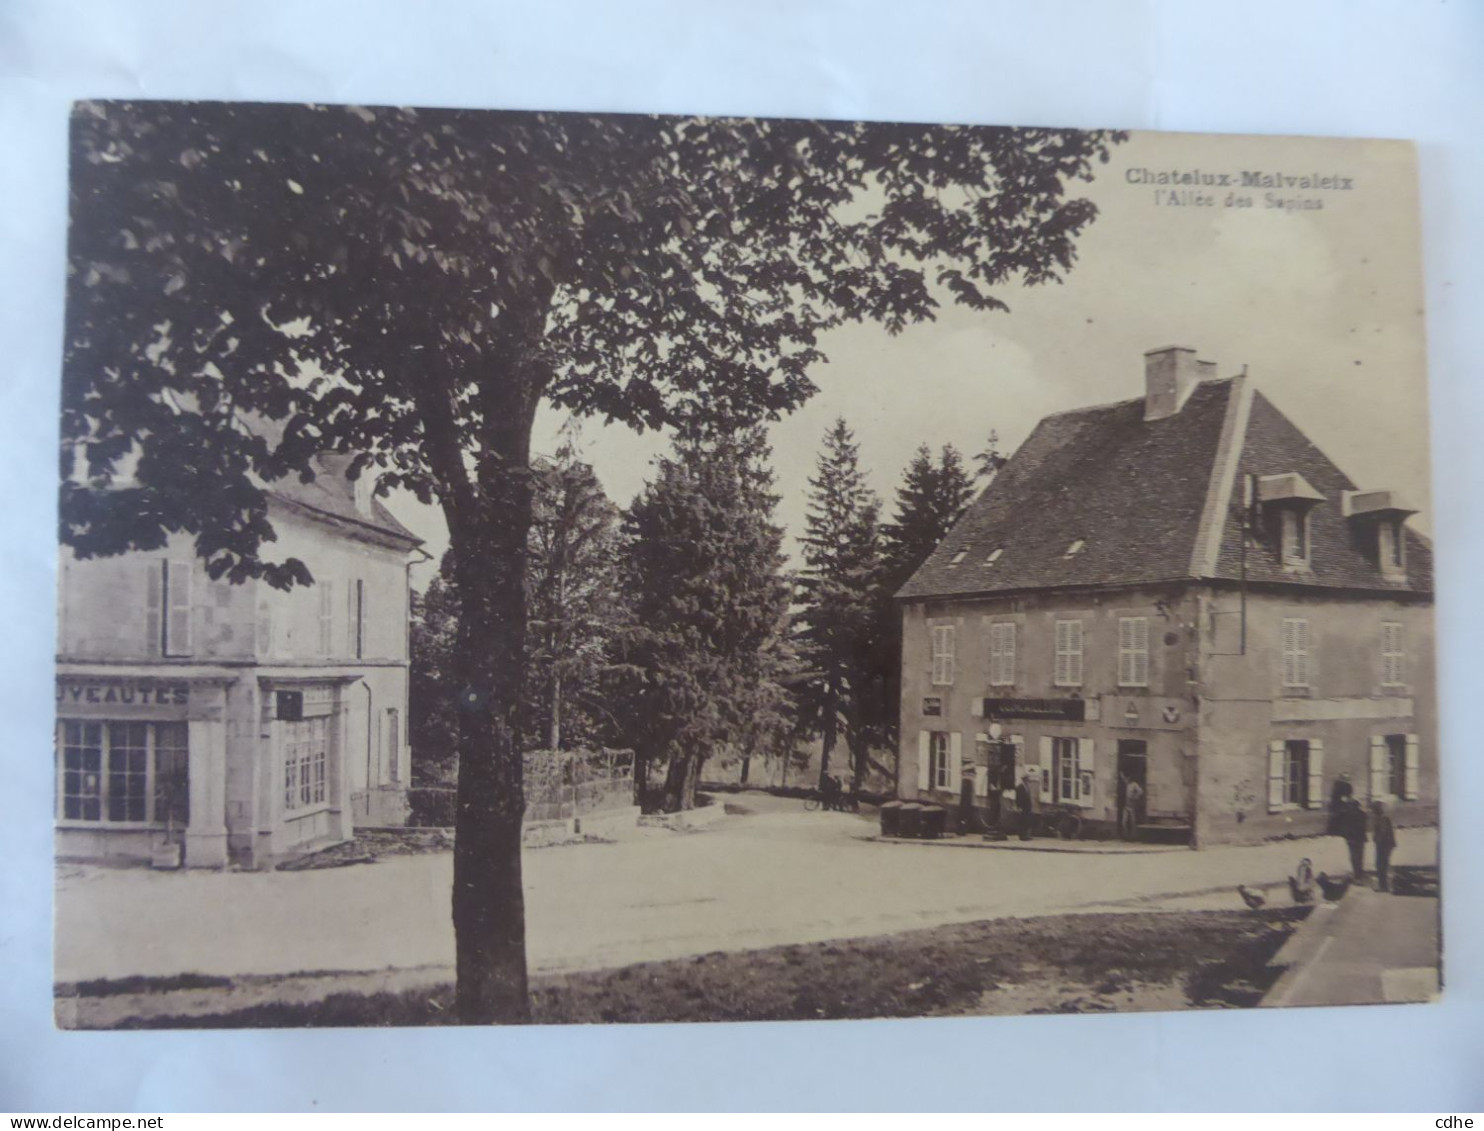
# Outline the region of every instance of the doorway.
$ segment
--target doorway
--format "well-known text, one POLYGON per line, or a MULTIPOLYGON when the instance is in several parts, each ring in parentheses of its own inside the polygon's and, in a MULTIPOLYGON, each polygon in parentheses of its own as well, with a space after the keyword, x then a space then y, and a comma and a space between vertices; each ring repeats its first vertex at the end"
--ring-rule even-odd
POLYGON ((1139 826, 1144 823, 1147 806, 1147 743, 1143 740, 1119 739, 1117 746, 1117 809, 1119 834, 1125 840, 1135 840, 1139 826))

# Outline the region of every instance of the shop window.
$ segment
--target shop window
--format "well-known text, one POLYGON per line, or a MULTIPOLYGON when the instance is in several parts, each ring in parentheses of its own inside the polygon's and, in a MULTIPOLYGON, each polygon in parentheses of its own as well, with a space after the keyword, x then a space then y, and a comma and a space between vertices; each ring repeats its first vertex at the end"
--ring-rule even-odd
POLYGON ((1016 629, 1015 623, 1003 622, 990 624, 989 647, 989 681, 991 685, 1013 685, 1015 677, 1016 629))
POLYGON ((955 625, 937 625, 931 627, 931 679, 934 686, 951 686, 955 679, 955 625))
POLYGON ((327 796, 328 717, 320 716, 283 723, 284 808, 291 811, 305 809, 325 804, 327 796))
POLYGON ((1082 622, 1078 620, 1057 620, 1055 624, 1055 658, 1054 681, 1057 686, 1081 686, 1083 679, 1083 639, 1082 622))
POLYGON ((64 820, 109 823, 187 823, 188 732, 186 723, 61 721, 58 728, 59 817, 64 820))
POLYGON ((1401 622, 1383 622, 1381 651, 1382 669, 1382 685, 1393 687, 1404 685, 1405 673, 1402 626, 1401 622))
POLYGON ((1147 617, 1119 618, 1118 625, 1118 684, 1124 687, 1147 687, 1149 680, 1149 652, 1148 633, 1149 623, 1147 617))

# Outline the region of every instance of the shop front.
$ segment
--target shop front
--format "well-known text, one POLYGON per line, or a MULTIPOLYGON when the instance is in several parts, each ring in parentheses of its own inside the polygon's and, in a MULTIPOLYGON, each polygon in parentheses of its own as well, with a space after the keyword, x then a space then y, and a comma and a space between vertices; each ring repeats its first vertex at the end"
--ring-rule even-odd
POLYGON ((226 711, 232 677, 138 675, 80 671, 57 676, 55 754, 57 854, 62 858, 130 860, 166 866, 216 867, 227 863, 225 812, 226 711))

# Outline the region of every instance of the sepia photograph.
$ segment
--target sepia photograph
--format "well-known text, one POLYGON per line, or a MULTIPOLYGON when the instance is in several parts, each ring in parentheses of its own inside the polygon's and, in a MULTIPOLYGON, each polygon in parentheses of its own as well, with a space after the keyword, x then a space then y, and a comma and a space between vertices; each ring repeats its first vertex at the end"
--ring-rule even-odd
POLYGON ((82 101, 72 107, 60 439, 55 744, 55 1022, 62 1029, 247 1029, 818 1020, 1205 1010, 1432 1002, 1442 994, 1438 730, 1428 389, 1417 149, 1406 141, 915 123, 240 102, 82 101))

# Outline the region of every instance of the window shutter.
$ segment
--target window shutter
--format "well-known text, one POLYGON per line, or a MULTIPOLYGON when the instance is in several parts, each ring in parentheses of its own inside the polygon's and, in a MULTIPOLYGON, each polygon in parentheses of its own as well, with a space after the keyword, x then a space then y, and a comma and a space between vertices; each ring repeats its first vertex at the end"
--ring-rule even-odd
POLYGON ((1285 772, 1285 743, 1281 740, 1273 740, 1268 743, 1268 811, 1277 811, 1283 807, 1285 772))
POLYGON ((163 633, 163 583, 165 564, 157 560, 150 560, 145 563, 146 579, 146 653, 151 656, 162 655, 163 633))
POLYGON ((985 701, 983 698, 975 698, 971 700, 971 714, 975 717, 985 717, 986 712, 984 707, 985 701))
POLYGON ((1043 736, 1039 739, 1038 758, 1039 780, 1039 788, 1040 800, 1048 802, 1052 800, 1052 774, 1054 766, 1053 745, 1052 738, 1048 736, 1043 736))
POLYGON ((1416 800, 1419 795, 1419 765, 1420 745, 1419 736, 1415 734, 1406 735, 1404 775, 1404 800, 1416 800))
POLYGON ((1306 807, 1312 809, 1320 808, 1324 802, 1323 794, 1324 766, 1324 748, 1322 740, 1316 738, 1309 741, 1307 797, 1306 807))
POLYGON ((1015 781, 1011 783, 1013 788, 1024 774, 1025 764, 1024 735, 1009 735, 1009 741, 1015 749, 1015 781))
POLYGON ((924 730, 919 732, 918 755, 918 793, 927 793, 930 787, 929 772, 930 774, 931 732, 924 730))
POLYGON ((952 731, 949 735, 949 775, 948 788, 956 793, 961 790, 962 770, 962 733, 952 731))
POLYGON ((1296 662, 1296 668, 1299 686, 1309 687, 1312 680, 1311 672, 1312 662, 1310 651, 1310 643, 1309 622, 1305 619, 1301 619, 1296 622, 1297 653, 1296 662))
POLYGON ((319 651, 321 656, 327 657, 333 655, 334 649, 333 633, 334 617, 334 586, 332 580, 324 580, 317 583, 320 588, 319 611, 319 651))
POLYGON ((168 616, 165 639, 167 654, 177 656, 191 655, 192 650, 192 587, 193 575, 192 562, 187 559, 170 559, 166 573, 168 585, 168 616))
POLYGON ((1082 671, 1082 631, 1083 627, 1081 621, 1072 621, 1070 625, 1069 640, 1071 654, 1069 658, 1069 682, 1075 685, 1079 685, 1083 682, 1082 671))
POLYGON ((1133 683, 1132 664, 1132 620, 1128 618, 1120 618, 1118 622, 1118 668, 1117 681, 1120 686, 1125 686, 1133 683))
POLYGON ((352 580, 347 582, 346 593, 346 626, 347 630, 345 656, 350 657, 357 657, 357 630, 356 583, 352 580))
POLYGON ((1370 739, 1369 766, 1369 795, 1373 800, 1389 794, 1388 771, 1388 754, 1385 737, 1380 735, 1373 735, 1370 739))
POLYGON ((1095 741, 1091 738, 1079 738, 1078 743, 1078 800, 1090 806, 1093 802, 1096 781, 1095 764, 1095 741))
POLYGON ((987 797, 988 793, 989 768, 987 762, 990 757, 990 737, 984 733, 975 734, 974 795, 978 797, 987 797))
POLYGON ((1146 686, 1148 682, 1149 647, 1149 623, 1147 618, 1138 618, 1135 622, 1134 634, 1135 638, 1134 659, 1134 673, 1136 686, 1146 686))

